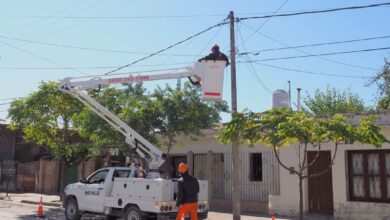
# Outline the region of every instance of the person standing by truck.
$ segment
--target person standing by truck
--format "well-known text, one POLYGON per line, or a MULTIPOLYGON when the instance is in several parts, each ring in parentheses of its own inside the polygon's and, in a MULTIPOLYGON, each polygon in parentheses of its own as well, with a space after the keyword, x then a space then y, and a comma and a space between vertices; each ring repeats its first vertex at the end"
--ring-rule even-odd
POLYGON ((194 177, 188 174, 188 166, 184 163, 179 163, 178 170, 182 177, 178 181, 178 194, 176 204, 178 208, 178 214, 176 220, 182 220, 189 213, 192 220, 198 220, 197 210, 198 206, 198 203, 199 184, 198 180, 194 177))

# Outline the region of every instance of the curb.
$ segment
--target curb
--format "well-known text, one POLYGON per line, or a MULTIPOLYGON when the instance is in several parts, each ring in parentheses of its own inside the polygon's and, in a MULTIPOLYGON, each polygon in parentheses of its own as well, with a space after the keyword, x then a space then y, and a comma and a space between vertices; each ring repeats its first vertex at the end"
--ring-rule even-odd
MULTIPOLYGON (((61 204, 60 203, 46 202, 42 202, 42 205, 46 206, 57 207, 57 208, 61 206, 61 204)), ((20 203, 30 204, 37 205, 39 204, 39 202, 26 200, 21 200, 20 203)))

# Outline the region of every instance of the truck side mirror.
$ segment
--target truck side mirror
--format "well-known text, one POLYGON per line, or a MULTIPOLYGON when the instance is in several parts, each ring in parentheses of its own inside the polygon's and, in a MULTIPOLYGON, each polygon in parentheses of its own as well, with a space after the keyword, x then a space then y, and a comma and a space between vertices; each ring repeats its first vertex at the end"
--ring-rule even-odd
POLYGON ((86 183, 86 178, 81 178, 80 181, 80 183, 86 183))

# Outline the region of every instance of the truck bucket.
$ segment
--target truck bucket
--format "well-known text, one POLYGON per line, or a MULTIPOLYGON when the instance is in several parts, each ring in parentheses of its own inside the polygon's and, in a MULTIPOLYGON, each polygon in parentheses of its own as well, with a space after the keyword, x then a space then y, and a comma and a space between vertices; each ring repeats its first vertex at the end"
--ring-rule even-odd
POLYGON ((222 94, 224 78, 224 70, 226 66, 226 61, 204 61, 195 63, 195 73, 201 77, 201 89, 204 101, 222 101, 222 94))

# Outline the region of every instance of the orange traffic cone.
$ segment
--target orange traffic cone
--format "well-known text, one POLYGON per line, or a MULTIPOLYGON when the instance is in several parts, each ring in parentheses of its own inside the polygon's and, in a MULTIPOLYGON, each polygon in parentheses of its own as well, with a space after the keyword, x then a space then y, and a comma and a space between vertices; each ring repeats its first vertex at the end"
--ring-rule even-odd
POLYGON ((275 216, 273 214, 272 216, 272 220, 276 220, 275 216))
POLYGON ((37 217, 41 218, 44 217, 43 212, 42 200, 42 196, 41 195, 40 201, 38 207, 37 213, 37 217))

